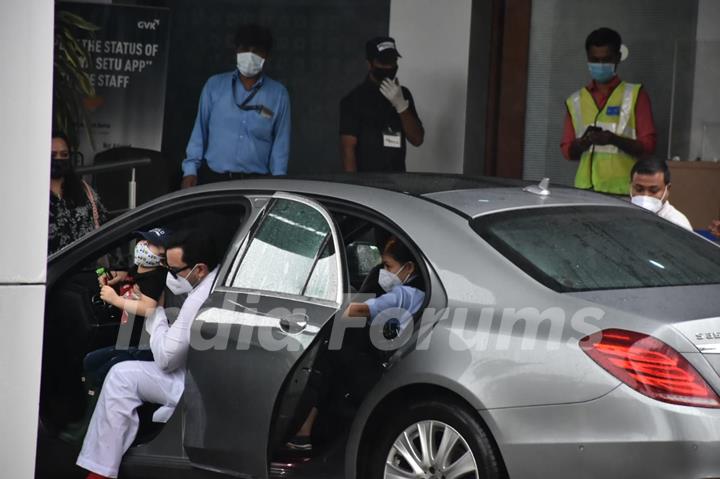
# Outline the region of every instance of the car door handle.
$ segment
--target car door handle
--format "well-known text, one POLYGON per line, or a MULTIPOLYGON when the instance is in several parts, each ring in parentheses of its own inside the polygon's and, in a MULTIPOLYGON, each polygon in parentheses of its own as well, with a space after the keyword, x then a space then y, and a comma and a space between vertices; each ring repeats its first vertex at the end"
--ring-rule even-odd
POLYGON ((303 331, 307 327, 309 318, 306 314, 302 313, 292 314, 281 318, 279 323, 279 327, 284 333, 289 334, 297 334, 303 331))

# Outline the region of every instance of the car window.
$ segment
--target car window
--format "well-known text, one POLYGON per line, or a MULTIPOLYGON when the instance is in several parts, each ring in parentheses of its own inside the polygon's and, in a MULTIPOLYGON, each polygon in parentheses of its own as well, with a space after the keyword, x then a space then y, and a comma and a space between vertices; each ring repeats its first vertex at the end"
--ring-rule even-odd
POLYGON ((337 275, 337 254, 331 246, 333 242, 330 225, 319 211, 307 204, 285 199, 278 199, 274 203, 249 244, 232 282, 232 287, 314 297, 322 299, 335 299, 339 282, 337 275))
POLYGON ((376 245, 364 242, 356 241, 347 246, 348 254, 348 259, 354 269, 353 273, 363 277, 368 275, 374 267, 382 262, 381 250, 376 245))
POLYGON ((652 214, 633 208, 588 206, 584 207, 561 207, 528 209, 494 214, 471 220, 471 226, 501 253, 537 280, 558 291, 578 291, 720 283, 720 248, 705 240, 652 214))
POLYGON ((333 241, 328 241, 325 246, 313 270, 303 295, 310 297, 334 301, 337 296, 337 288, 340 282, 338 277, 337 258, 335 251, 333 241))

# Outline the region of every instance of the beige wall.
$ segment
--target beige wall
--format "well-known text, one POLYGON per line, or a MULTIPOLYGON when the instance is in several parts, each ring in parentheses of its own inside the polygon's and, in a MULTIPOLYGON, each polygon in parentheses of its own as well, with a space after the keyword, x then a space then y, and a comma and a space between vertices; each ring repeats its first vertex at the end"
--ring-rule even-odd
POLYGON ((426 171, 446 173, 463 173, 468 70, 472 0, 392 0, 390 16, 390 35, 395 38, 400 54, 398 78, 412 93, 421 119, 426 131, 424 144, 418 148, 408 145, 406 164, 408 171, 426 171))

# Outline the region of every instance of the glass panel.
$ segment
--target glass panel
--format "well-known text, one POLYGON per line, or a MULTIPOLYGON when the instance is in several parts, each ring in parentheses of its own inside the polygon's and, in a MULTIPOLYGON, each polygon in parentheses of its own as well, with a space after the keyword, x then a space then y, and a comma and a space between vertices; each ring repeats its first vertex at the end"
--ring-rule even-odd
POLYGON ((331 237, 330 227, 320 212, 309 206, 298 202, 281 199, 276 201, 271 210, 251 242, 233 281, 233 287, 301 295, 317 256, 326 239, 331 237))
POLYGON ((652 214, 628 208, 594 207, 567 207, 526 210, 500 213, 473 220, 472 227, 504 255, 537 280, 558 291, 575 291, 720 283, 720 248, 652 214))
POLYGON ((305 291, 305 296, 332 301, 336 301, 337 295, 337 289, 339 284, 337 264, 338 259, 334 247, 334 245, 330 238, 315 266, 305 291))
POLYGON ((357 270, 357 274, 361 276, 367 276, 375 266, 381 263, 382 261, 380 249, 375 245, 355 242, 348 247, 352 249, 356 260, 357 270))

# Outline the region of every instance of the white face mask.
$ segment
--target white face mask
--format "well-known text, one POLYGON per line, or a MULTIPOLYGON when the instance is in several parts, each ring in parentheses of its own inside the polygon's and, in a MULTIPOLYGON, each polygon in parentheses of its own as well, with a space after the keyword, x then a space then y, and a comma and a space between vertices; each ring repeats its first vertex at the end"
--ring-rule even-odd
POLYGON ((638 196, 631 196, 631 203, 650 211, 654 213, 658 213, 662 209, 665 196, 667 192, 667 188, 666 188, 661 198, 659 199, 653 196, 640 195, 638 196))
MULTIPOLYGON (((166 278, 166 285, 174 295, 179 295, 190 293, 194 287, 187 278, 178 275, 176 279, 169 271, 166 278)), ((189 277, 192 273, 197 265, 192 268, 190 272, 187 276, 189 277)))
POLYGON ((147 243, 143 241, 136 244, 134 252, 134 263, 136 266, 151 267, 158 267, 161 263, 162 257, 153 253, 150 249, 147 243))
POLYGON ((403 265, 396 274, 389 271, 384 268, 380 269, 378 282, 380 286, 384 291, 388 292, 397 286, 405 283, 399 278, 398 274, 404 269, 406 265, 403 265))
POLYGON ((265 59, 254 53, 250 52, 237 53, 237 67, 242 76, 249 78, 257 76, 262 70, 265 60, 265 59))

